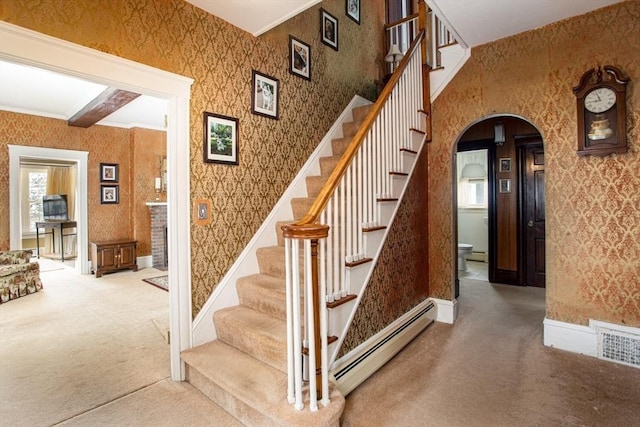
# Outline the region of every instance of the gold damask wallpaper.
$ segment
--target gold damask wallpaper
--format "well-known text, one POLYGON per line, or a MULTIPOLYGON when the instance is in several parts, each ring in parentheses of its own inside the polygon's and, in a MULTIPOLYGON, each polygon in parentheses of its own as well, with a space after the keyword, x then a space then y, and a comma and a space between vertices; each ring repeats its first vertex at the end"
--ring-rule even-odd
POLYGON ((9 249, 9 171, 8 144, 83 151, 88 152, 88 201, 89 241, 132 237, 138 240, 138 256, 151 255, 150 244, 149 212, 145 202, 151 200, 155 197, 153 178, 157 173, 156 157, 161 156, 166 150, 166 139, 165 132, 138 128, 126 129, 96 125, 86 129, 68 126, 66 121, 4 111, 0 111, 0 249, 9 249), (119 165, 119 204, 100 204, 100 163, 115 163, 119 165))
POLYGON ((192 226, 192 272, 193 314, 197 314, 214 289, 338 115, 356 93, 369 94, 376 80, 382 79, 384 6, 383 0, 362 2, 361 26, 345 17, 344 0, 326 0, 257 38, 181 0, 149 0, 144 3, 120 0, 106 2, 53 0, 4 0, 0 5, 0 19, 59 38, 192 78, 190 119, 191 197, 211 199, 214 222, 209 226, 192 226), (202 163, 202 115, 205 111, 239 118, 239 166, 202 163), (280 119, 275 120, 251 114, 251 73, 253 68, 280 80, 280 119), (311 46, 312 80, 308 81, 288 73, 288 38, 290 34, 311 46), (320 6, 339 19, 339 52, 321 44, 319 34, 319 10, 320 6))
POLYGON ((586 324, 591 319, 638 327, 640 320, 640 1, 627 1, 598 11, 474 48, 470 59, 433 104, 434 139, 430 146, 429 198, 430 232, 430 290, 433 297, 452 299, 452 248, 455 243, 452 233, 452 156, 457 138, 474 121, 493 114, 516 114, 532 122, 542 134, 545 146, 546 207, 546 282, 547 318, 578 324, 586 324), (618 67, 630 78, 627 100, 628 154, 602 157, 577 157, 577 133, 576 102, 572 89, 586 70, 608 64, 618 67))

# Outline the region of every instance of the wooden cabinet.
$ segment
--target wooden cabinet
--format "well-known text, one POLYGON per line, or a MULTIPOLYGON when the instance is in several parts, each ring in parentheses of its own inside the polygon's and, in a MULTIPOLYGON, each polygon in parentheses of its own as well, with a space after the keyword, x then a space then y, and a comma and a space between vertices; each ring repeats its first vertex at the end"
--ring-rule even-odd
POLYGON ((119 240, 96 242, 91 242, 91 255, 92 271, 98 279, 106 272, 112 272, 125 269, 132 269, 137 272, 137 240, 119 240))

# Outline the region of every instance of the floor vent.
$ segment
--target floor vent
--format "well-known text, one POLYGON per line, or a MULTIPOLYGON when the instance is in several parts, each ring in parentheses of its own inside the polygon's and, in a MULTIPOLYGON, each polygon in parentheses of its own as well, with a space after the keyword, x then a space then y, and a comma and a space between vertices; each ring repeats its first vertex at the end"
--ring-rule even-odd
POLYGON ((640 368, 640 335, 621 331, 603 327, 597 327, 598 345, 598 358, 607 360, 638 368, 640 368))

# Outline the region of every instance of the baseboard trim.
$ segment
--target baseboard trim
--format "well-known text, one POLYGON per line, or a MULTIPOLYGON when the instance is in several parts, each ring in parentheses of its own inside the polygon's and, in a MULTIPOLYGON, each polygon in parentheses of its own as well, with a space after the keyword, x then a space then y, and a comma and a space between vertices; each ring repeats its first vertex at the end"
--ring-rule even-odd
POLYGON ((597 357, 597 338, 596 331, 590 327, 545 318, 543 322, 544 329, 543 340, 545 346, 552 347, 571 352, 597 357))
POLYGON ((137 262, 138 268, 152 268, 153 266, 153 259, 152 255, 147 255, 149 256, 141 256, 137 257, 137 262))
POLYGON ((394 356, 430 324, 434 321, 436 305, 429 298, 401 317, 374 336, 340 359, 333 366, 332 371, 338 388, 345 396, 352 391, 394 356))
MULTIPOLYGON (((589 326, 578 325, 545 318, 543 323, 544 327, 544 345, 576 353, 590 356, 614 363, 621 363, 625 365, 640 368, 637 363, 639 356, 637 351, 631 354, 623 352, 626 357, 621 358, 613 357, 607 354, 603 355, 603 345, 599 343, 599 333, 607 332, 609 334, 619 335, 631 337, 637 341, 640 336, 640 328, 632 327, 604 322, 592 319, 589 319, 589 326)), ((637 349, 637 345, 631 345, 637 349)))
POLYGON ((455 323, 457 316, 457 300, 454 299, 453 301, 445 300, 434 298, 429 299, 435 303, 437 307, 437 314, 435 320, 438 322, 451 324, 455 323))

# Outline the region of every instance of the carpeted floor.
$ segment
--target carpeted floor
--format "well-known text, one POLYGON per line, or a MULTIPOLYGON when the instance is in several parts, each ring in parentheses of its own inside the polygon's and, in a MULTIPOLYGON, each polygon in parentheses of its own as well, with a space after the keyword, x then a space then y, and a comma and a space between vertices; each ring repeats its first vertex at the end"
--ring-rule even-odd
MULTIPOLYGON (((342 427, 382 426, 635 426, 640 412, 640 370, 542 346, 542 321, 544 317, 544 290, 514 287, 462 279, 458 321, 453 325, 435 323, 347 397, 342 427)), ((141 281, 159 275, 158 269, 144 269, 137 272, 120 272, 97 278, 60 270, 42 273, 45 290, 0 306, 0 426, 29 426, 72 425, 83 426, 239 426, 237 422, 190 385, 169 380, 169 348, 160 328, 161 319, 168 321, 168 295, 141 281)))
POLYGON ((144 269, 137 272, 121 272, 97 278, 92 275, 79 275, 70 267, 40 273, 44 290, 9 302, 0 306, 0 426, 37 426, 52 425, 98 407, 169 377, 169 347, 153 319, 164 317, 168 320, 168 294, 142 282, 142 278, 157 276, 160 272, 154 269, 144 269))

